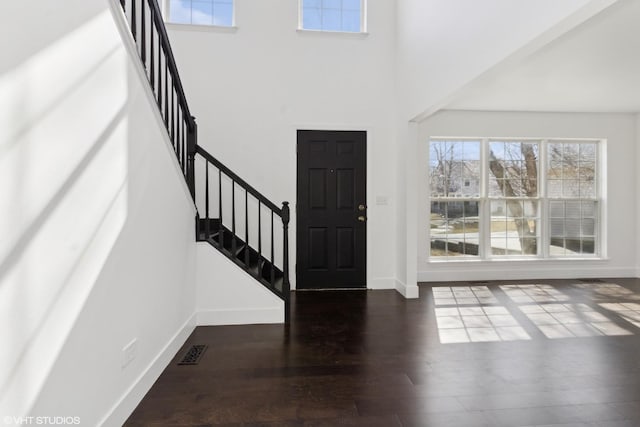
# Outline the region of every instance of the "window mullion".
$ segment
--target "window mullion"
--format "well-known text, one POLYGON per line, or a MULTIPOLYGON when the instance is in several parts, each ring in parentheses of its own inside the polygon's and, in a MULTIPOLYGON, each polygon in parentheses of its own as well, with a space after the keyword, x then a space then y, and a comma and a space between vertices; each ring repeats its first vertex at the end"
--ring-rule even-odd
POLYGON ((605 141, 600 141, 595 152, 595 165, 596 169, 595 178, 596 182, 595 187, 596 210, 595 215, 596 219, 595 240, 594 253, 600 257, 607 257, 606 229, 605 226, 606 219, 605 204, 604 206, 606 171, 606 160, 605 141))
POLYGON ((545 259, 549 258, 550 254, 550 227, 548 217, 549 208, 548 204, 547 189, 547 140, 541 140, 539 152, 540 152, 538 182, 539 210, 540 239, 541 251, 539 251, 540 256, 545 259))
POLYGON ((480 222, 479 232, 480 258, 484 260, 489 259, 490 253, 489 247, 490 241, 491 224, 490 209, 490 205, 488 201, 488 189, 489 185, 488 166, 488 140, 484 138, 481 142, 481 151, 480 155, 481 163, 481 177, 480 212, 481 214, 479 224, 480 222))

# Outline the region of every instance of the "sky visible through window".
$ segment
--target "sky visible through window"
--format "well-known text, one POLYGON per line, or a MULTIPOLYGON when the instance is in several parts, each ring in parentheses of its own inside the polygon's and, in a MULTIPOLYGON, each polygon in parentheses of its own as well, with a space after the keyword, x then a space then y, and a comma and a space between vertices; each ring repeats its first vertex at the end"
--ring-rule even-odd
POLYGON ((171 23, 203 25, 228 26, 233 26, 233 0, 171 0, 169 5, 170 9, 169 14, 171 23))
POLYGON ((362 31, 361 14, 361 8, 362 0, 301 0, 302 4, 302 28, 309 30, 331 31, 358 32, 362 31))

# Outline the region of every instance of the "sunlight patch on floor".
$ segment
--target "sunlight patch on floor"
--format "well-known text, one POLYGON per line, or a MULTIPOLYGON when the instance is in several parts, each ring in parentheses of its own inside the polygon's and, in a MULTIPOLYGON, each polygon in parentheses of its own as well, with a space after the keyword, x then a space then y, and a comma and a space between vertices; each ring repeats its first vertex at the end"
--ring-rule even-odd
POLYGON ((494 341, 530 340, 531 338, 504 306, 490 306, 484 307, 476 306, 474 307, 451 307, 435 309, 439 335, 441 343, 485 342, 494 341))
POLYGON ((441 287, 433 288, 434 301, 436 305, 467 305, 490 304, 496 304, 498 302, 487 286, 458 286, 454 287, 441 287))
POLYGON ((574 289, 589 291, 584 295, 578 295, 575 299, 548 284, 524 284, 500 285, 498 292, 502 291, 515 305, 509 308, 501 304, 499 297, 504 299, 487 286, 445 286, 432 288, 439 339, 442 344, 459 343, 512 341, 533 339, 524 326, 528 326, 530 333, 533 326, 549 339, 607 336, 622 336, 635 334, 621 323, 621 320, 640 329, 640 303, 623 301, 640 299, 639 295, 619 285, 610 283, 586 284, 574 284, 574 289), (605 303, 598 303, 599 308, 589 305, 593 301, 604 301, 610 301, 605 303), (515 311, 508 310, 517 310, 527 318, 519 316, 515 311), (606 309, 611 315, 601 312, 606 309))
POLYGON ((640 300, 640 295, 635 293, 628 289, 616 284, 610 283, 597 283, 593 284, 577 284, 576 287, 591 292, 590 299, 597 300, 605 300, 613 298, 621 298, 635 300, 640 300))
POLYGON ((636 303, 602 303, 598 305, 602 308, 613 312, 619 316, 626 321, 630 323, 639 328, 640 328, 640 304, 636 303))
POLYGON ((631 335, 631 332, 615 324, 612 320, 585 304, 545 304, 541 305, 525 305, 518 307, 529 319, 546 337, 551 339, 596 336, 604 335, 608 336, 631 335))
POLYGON ((501 285, 500 288, 510 299, 516 303, 552 302, 561 301, 568 301, 570 297, 557 290, 553 286, 544 284, 523 284, 519 285, 501 285))

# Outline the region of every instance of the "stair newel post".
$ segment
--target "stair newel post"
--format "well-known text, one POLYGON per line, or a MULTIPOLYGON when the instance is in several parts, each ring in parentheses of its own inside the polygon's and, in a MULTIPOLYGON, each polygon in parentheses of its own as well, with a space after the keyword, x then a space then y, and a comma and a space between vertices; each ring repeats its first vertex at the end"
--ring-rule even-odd
POLYGON ((290 210, 288 201, 283 201, 282 206, 283 238, 283 285, 282 290, 284 298, 285 308, 285 323, 289 324, 290 318, 290 292, 289 269, 289 257, 288 232, 290 217, 290 210))
POLYGON ((195 121, 195 117, 192 116, 187 131, 188 131, 187 138, 187 175, 186 177, 188 186, 192 197, 195 202, 195 158, 197 143, 197 125, 195 121))

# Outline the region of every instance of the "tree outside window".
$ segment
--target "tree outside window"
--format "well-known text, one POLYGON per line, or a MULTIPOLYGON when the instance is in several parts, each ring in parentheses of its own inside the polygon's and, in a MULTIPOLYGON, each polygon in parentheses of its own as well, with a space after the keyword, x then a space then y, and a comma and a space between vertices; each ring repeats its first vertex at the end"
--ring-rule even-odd
POLYGON ((598 205, 596 179, 598 142, 588 141, 497 140, 492 139, 472 140, 439 139, 430 141, 429 176, 431 199, 430 227, 431 257, 471 256, 544 256, 549 257, 595 255, 597 250, 598 205), (546 175, 541 177, 541 165, 545 165, 546 175), (542 227, 547 227, 548 233, 543 236, 542 227), (483 238, 482 231, 489 237, 483 238))

